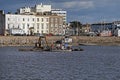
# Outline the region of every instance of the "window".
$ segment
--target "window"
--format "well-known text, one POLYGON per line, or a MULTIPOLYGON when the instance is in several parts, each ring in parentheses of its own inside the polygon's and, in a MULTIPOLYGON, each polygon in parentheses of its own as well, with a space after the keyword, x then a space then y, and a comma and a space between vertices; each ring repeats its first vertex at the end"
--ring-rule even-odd
POLYGON ((23 24, 23 29, 25 29, 25 24, 23 24))
POLYGON ((27 24, 28 30, 29 28, 29 26, 31 25, 27 24))
POLYGON ((32 20, 34 21, 34 17, 32 20))
POLYGON ((28 20, 29 22, 29 17, 28 20))
POLYGON ((39 29, 39 23, 37 23, 37 29, 39 29))
POLYGON ((37 22, 39 22, 39 18, 37 18, 37 22))
POLYGON ((40 32, 43 33, 43 30, 40 32))
POLYGON ((55 18, 55 22, 59 21, 57 20, 59 19, 55 18))
POLYGON ((42 17, 41 19, 42 23, 44 20, 42 17))
POLYGON ((32 26, 33 27, 36 25, 33 23, 32 26))
POLYGON ((23 20, 24 21, 25 21, 24 17, 23 20))
POLYGON ((10 29, 10 24, 8 24, 8 29, 10 29))
POLYGON ((58 27, 58 24, 55 24, 55 27, 58 27))
POLYGON ((37 32, 38 33, 39 33, 38 29, 37 32))
POLYGON ((54 22, 54 20, 55 19, 51 18, 51 22, 54 22))
POLYGON ((49 22, 49 18, 46 18, 46 22, 49 22))
POLYGON ((44 28, 44 24, 42 22, 41 26, 43 30, 44 28))
POLYGON ((46 33, 48 33, 48 30, 46 30, 46 33))
POLYGON ((49 24, 47 22, 46 26, 47 30, 49 28, 49 24))
POLYGON ((19 24, 18 27, 19 28, 20 28, 19 24))
POLYGON ((52 25, 51 23, 51 27, 54 27, 53 23, 52 25))
POLYGON ((8 18, 8 21, 10 21, 10 18, 8 18))
POLYGON ((14 26, 13 24, 13 28, 16 28, 14 26))

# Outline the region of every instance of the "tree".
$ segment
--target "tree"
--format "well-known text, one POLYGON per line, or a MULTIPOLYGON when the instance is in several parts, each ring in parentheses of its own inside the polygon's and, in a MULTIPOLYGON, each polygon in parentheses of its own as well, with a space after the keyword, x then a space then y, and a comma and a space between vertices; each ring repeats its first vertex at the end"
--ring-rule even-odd
POLYGON ((81 31, 80 30, 82 29, 82 25, 81 22, 77 21, 72 21, 71 23, 70 21, 70 26, 74 31, 75 35, 79 35, 81 31))
POLYGON ((12 12, 8 12, 7 14, 12 14, 12 12))

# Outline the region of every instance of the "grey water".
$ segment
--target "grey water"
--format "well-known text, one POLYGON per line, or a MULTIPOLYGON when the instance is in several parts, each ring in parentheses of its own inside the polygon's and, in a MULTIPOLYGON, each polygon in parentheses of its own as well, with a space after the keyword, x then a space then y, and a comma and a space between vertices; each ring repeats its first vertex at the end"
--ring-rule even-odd
POLYGON ((0 80, 120 80, 120 47, 118 46, 83 46, 81 47, 85 50, 84 51, 64 52, 24 52, 17 51, 21 47, 0 47, 0 80))

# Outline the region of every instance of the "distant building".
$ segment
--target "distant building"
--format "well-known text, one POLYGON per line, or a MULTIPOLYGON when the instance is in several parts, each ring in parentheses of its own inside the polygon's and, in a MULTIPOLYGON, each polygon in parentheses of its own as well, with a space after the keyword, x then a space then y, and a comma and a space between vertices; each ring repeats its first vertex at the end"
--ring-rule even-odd
POLYGON ((40 5, 36 5, 35 8, 35 13, 44 12, 50 12, 51 10, 51 5, 44 5, 41 3, 40 5))
POLYGON ((49 34, 51 33, 55 35, 64 35, 65 24, 64 24, 66 20, 62 19, 66 17, 67 16, 60 15, 54 12, 52 13, 51 9, 51 5, 47 5, 39 4, 41 5, 37 5, 34 7, 25 7, 21 8, 18 10, 18 14, 14 14, 8 13, 10 14, 5 14, 1 12, 0 15, 0 20, 1 18, 0 22, 1 24, 0 26, 1 30, 0 32, 3 34, 8 34, 12 35, 13 34, 22 32, 20 33, 23 34, 28 35, 43 34, 49 34), (3 31, 5 32, 2 32, 3 31))
POLYGON ((31 8, 29 7, 23 7, 18 10, 18 14, 31 13, 31 8))
POLYGON ((104 23, 99 23, 91 24, 91 30, 94 32, 96 32, 100 34, 100 36, 120 36, 120 21, 113 21, 115 22, 108 23, 102 22, 104 23))
POLYGON ((59 16, 56 16, 52 15, 51 17, 50 15, 49 21, 49 25, 50 23, 49 28, 50 33, 57 35, 64 35, 64 32, 65 26, 63 26, 63 17, 59 16))
POLYGON ((41 34, 47 34, 51 33, 55 35, 59 35, 57 34, 62 35, 63 33, 63 29, 64 29, 62 17, 60 16, 56 16, 50 15, 46 16, 34 15, 29 15, 13 14, 5 14, 5 19, 4 23, 5 27, 5 31, 8 31, 9 33, 9 30, 14 29, 20 29, 24 31, 25 33, 25 35, 38 34, 38 33, 41 34))
POLYGON ((63 16, 64 25, 67 21, 67 11, 63 11, 62 9, 52 9, 51 12, 58 15, 59 16, 63 16))
POLYGON ((105 30, 112 30, 113 24, 111 23, 107 23, 103 22, 101 23, 97 23, 91 24, 91 30, 94 32, 101 32, 105 30))
POLYGON ((113 24, 113 32, 114 36, 120 36, 120 21, 114 21, 113 24))
POLYGON ((99 36, 105 36, 103 37, 107 36, 105 37, 109 36, 112 36, 112 31, 108 30, 103 30, 105 31, 100 32, 99 36))
POLYGON ((4 25, 5 20, 4 15, 4 11, 2 10, 0 10, 0 35, 4 35, 5 28, 4 30, 5 27, 5 23, 4 25))
POLYGON ((47 12, 51 12, 51 5, 43 5, 42 3, 38 5, 36 5, 33 7, 23 7, 19 9, 18 8, 18 13, 21 14, 25 14, 26 13, 31 14, 29 13, 33 14, 47 12))
POLYGON ((91 25, 89 24, 83 24, 82 27, 82 32, 85 33, 92 31, 91 30, 91 25))
POLYGON ((51 5, 44 5, 41 3, 40 5, 36 5, 33 7, 23 7, 19 9, 18 8, 18 13, 21 14, 40 14, 49 13, 50 15, 50 13, 54 15, 56 14, 56 15, 64 17, 63 18, 64 24, 66 24, 67 20, 67 11, 60 9, 52 9, 51 5))

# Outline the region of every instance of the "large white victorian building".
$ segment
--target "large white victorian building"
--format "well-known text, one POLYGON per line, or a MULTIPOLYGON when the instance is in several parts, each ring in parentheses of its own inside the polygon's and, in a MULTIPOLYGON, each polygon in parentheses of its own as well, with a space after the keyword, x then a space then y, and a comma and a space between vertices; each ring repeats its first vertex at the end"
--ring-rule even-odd
POLYGON ((47 34, 51 33, 55 35, 64 35, 65 24, 63 23, 66 23, 66 13, 64 10, 64 15, 60 15, 62 10, 61 10, 59 15, 58 12, 60 11, 55 12, 55 10, 53 11, 52 12, 51 5, 45 5, 41 4, 39 5, 35 5, 35 7, 23 7, 19 9, 17 14, 5 14, 1 12, 0 14, 0 18, 1 16, 2 18, 0 21, 0 25, 1 23, 0 28, 3 30, 0 30, 0 31, 4 31, 0 33, 1 34, 6 34, 6 32, 9 34, 21 34, 30 35, 39 34, 37 33, 42 34, 47 34))

